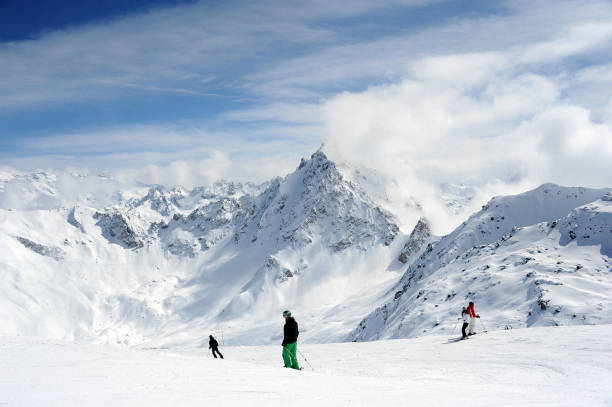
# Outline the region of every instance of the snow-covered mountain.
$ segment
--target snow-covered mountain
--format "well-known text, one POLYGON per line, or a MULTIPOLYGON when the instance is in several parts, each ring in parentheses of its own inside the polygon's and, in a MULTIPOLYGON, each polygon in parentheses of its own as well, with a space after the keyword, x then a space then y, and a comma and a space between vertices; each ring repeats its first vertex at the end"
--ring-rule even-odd
MULTIPOLYGON (((612 227, 610 190, 561 187, 549 184, 521 195, 495 198, 443 239, 433 235, 429 221, 422 217, 421 204, 411 198, 408 206, 416 223, 412 232, 404 234, 388 205, 386 186, 374 171, 345 164, 338 166, 319 150, 289 175, 258 185, 224 182, 192 189, 157 186, 126 188, 110 176, 73 173, 0 174, 0 312, 2 333, 148 346, 201 345, 212 332, 233 344, 261 344, 281 342, 283 309, 291 308, 299 321, 302 340, 317 342, 405 337, 452 330, 462 305, 473 299, 487 329, 554 324, 585 324, 610 322, 611 248, 612 227)), ((474 192, 468 187, 445 186, 440 198, 453 212, 466 207, 474 192)))
POLYGON ((515 196, 496 197, 449 235, 439 239, 421 240, 422 255, 412 258, 404 275, 389 293, 387 302, 363 320, 347 339, 356 341, 417 336, 427 333, 449 331, 456 327, 461 308, 474 300, 484 328, 491 329, 538 326, 612 323, 612 231, 612 197, 609 189, 570 188, 546 184, 534 190, 515 196))
POLYGON ((57 177, 43 173, 30 177, 4 177, 3 202, 15 202, 14 191, 30 190, 49 199, 46 210, 35 198, 20 210, 0 209, 0 272, 3 276, 1 306, 3 332, 71 339, 91 339, 101 342, 167 344, 200 342, 212 331, 220 331, 234 343, 266 343, 280 340, 283 308, 293 308, 301 323, 303 337, 321 341, 343 339, 400 275, 381 266, 392 262, 404 240, 392 214, 378 206, 359 185, 345 178, 321 150, 300 164, 294 173, 257 186, 221 182, 209 188, 182 189, 153 186, 145 190, 115 192, 103 208, 90 205, 104 201, 104 197, 82 196, 70 207, 54 188, 57 177))

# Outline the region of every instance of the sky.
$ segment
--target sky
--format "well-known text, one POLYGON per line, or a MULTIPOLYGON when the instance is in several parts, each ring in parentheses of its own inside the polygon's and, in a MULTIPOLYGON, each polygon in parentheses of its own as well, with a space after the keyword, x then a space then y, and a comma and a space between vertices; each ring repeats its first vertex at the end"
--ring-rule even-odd
POLYGON ((3 0, 0 4, 0 167, 20 170, 82 168, 116 172, 122 178, 152 183, 198 185, 220 178, 260 181, 286 173, 322 145, 330 157, 362 164, 401 181, 395 193, 400 201, 416 194, 434 199, 441 184, 469 184, 485 195, 520 191, 547 182, 598 187, 612 185, 612 2, 600 0, 484 1, 439 0, 269 1, 108 0, 96 2, 3 0))

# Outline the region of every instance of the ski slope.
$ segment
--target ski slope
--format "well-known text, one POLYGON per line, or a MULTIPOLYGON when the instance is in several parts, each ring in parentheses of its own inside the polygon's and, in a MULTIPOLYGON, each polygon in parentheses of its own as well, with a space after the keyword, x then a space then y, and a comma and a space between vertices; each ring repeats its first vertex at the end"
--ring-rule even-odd
POLYGON ((300 344, 300 348, 316 370, 296 371, 282 368, 281 346, 221 347, 225 360, 213 359, 205 348, 142 349, 71 343, 12 336, 0 336, 0 406, 270 406, 608 406, 612 405, 612 325, 595 326, 545 327, 481 333, 465 341, 449 343, 448 337, 436 336, 362 343, 300 344))

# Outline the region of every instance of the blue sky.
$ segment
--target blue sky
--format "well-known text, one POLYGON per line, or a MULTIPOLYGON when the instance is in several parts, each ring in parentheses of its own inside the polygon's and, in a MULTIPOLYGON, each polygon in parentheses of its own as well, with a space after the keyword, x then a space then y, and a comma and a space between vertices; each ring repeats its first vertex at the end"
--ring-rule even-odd
MULTIPOLYGON (((29 63, 39 65, 51 60, 58 65, 56 72, 39 72, 45 76, 39 85, 30 86, 33 100, 22 103, 5 103, 0 116, 2 145, 6 153, 31 154, 23 144, 24 139, 35 139, 67 133, 83 133, 113 127, 135 125, 171 125, 205 127, 211 131, 237 130, 252 138, 273 139, 277 134, 266 134, 265 127, 278 121, 256 120, 245 123, 223 119, 223 113, 243 111, 279 100, 316 101, 342 91, 361 90, 373 84, 386 82, 390 78, 358 77, 317 86, 311 83, 299 91, 311 94, 277 97, 253 90, 250 76, 275 65, 335 46, 344 46, 402 33, 416 32, 430 25, 465 16, 483 15, 491 11, 482 5, 488 2, 471 2, 468 8, 458 2, 410 2, 406 5, 390 2, 388 6, 379 8, 366 5, 355 12, 340 10, 322 10, 320 15, 291 16, 293 8, 277 9, 282 3, 262 3, 261 9, 244 10, 246 2, 134 1, 102 1, 91 4, 75 1, 41 2, 34 7, 26 2, 2 2, 1 38, 5 47, 17 47, 30 41, 44 43, 47 37, 59 36, 49 46, 60 48, 74 46, 76 50, 63 49, 66 59, 57 58, 47 50, 18 61, 19 82, 36 81, 36 73, 24 75, 29 63), (137 27, 140 22, 147 30, 156 31, 154 21, 147 21, 147 16, 158 13, 162 19, 167 13, 176 20, 161 26, 173 34, 183 35, 180 51, 206 47, 206 42, 226 41, 228 49, 205 50, 191 62, 174 61, 170 41, 165 49, 159 49, 135 33, 126 32, 126 42, 134 35, 140 43, 121 52, 121 58, 98 71, 94 63, 89 66, 91 73, 79 67, 79 58, 84 55, 95 58, 99 44, 107 54, 112 54, 112 42, 121 40, 120 36, 109 38, 109 45, 96 43, 72 44, 75 38, 97 27, 124 21, 137 27), (211 40, 205 26, 191 35, 179 31, 184 20, 186 24, 211 23, 217 27, 209 31, 224 38, 211 40), (160 70, 176 69, 182 78, 155 72, 155 67, 143 66, 148 60, 165 62, 160 70), (128 70, 136 77, 141 69, 147 78, 123 81, 122 70, 128 70), (77 95, 70 90, 76 80, 81 81, 92 76, 90 83, 79 86, 77 95), (58 89, 57 94, 45 95, 45 85, 58 89), (271 19, 260 26, 257 11, 271 19), (264 129, 252 135, 245 134, 254 126, 264 129), (303 32, 293 37, 292 25, 298 26, 303 32), (96 84, 95 76, 102 76, 108 83, 96 84), (191 9, 199 18, 184 17, 191 9), (247 37, 248 46, 241 47, 241 37, 247 37), (231 28, 232 22, 241 23, 243 27, 231 28), (138 52, 147 53, 140 62, 138 52), (119 79, 113 84, 113 75, 119 79), (62 95, 64 89, 70 96, 62 95)), ((311 146, 322 143, 321 135, 309 134, 307 143, 311 146)), ((113 34, 110 30, 99 34, 102 41, 113 34)))
POLYGON ((21 169, 66 168, 126 169, 148 181, 168 181, 149 177, 151 166, 184 172, 192 171, 197 178, 205 168, 209 176, 248 178, 256 171, 259 179, 282 174, 325 142, 331 153, 390 173, 398 169, 431 183, 468 181, 481 184, 537 182, 542 178, 562 182, 600 183, 605 176, 611 108, 612 57, 612 7, 608 1, 507 1, 395 0, 339 2, 316 0, 292 2, 106 0, 87 4, 76 1, 38 2, 2 1, 0 14, 0 165, 21 169), (572 176, 551 164, 555 156, 595 163, 572 176), (507 145, 522 146, 511 161, 504 152, 507 145), (497 150, 506 159, 494 161, 485 153, 497 150), (535 166, 530 154, 535 149, 540 158, 535 166), (562 136, 556 127, 576 129, 562 136), (576 136, 584 140, 577 154, 576 136), (562 126, 556 118, 572 121, 562 126))
POLYGON ((2 12, 0 16, 0 42, 15 41, 33 39, 52 31, 71 28, 85 23, 102 22, 133 13, 139 13, 151 11, 161 7, 168 7, 184 5, 195 2, 195 0, 100 0, 93 2, 86 2, 74 0, 36 1, 13 0, 2 0, 2 12))

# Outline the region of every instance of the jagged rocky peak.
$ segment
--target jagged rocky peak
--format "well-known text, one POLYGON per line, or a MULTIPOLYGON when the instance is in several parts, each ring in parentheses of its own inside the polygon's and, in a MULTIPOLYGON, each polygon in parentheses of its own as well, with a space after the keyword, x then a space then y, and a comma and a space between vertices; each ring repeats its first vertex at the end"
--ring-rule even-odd
POLYGON ((424 247, 429 241, 432 236, 430 222, 424 217, 420 218, 403 247, 397 259, 404 264, 408 262, 410 258, 421 252, 424 247))
POLYGON ((322 150, 319 150, 312 154, 309 160, 302 159, 298 169, 302 176, 302 182, 307 186, 320 188, 327 184, 336 184, 342 181, 342 176, 336 167, 335 163, 329 159, 322 150))
POLYGON ((235 244, 245 245, 272 242, 275 247, 289 246, 293 249, 303 248, 315 242, 320 243, 337 253, 353 247, 363 251, 377 244, 389 245, 400 232, 393 216, 374 203, 360 185, 344 178, 334 162, 329 159, 323 151, 319 150, 301 162, 297 169, 283 178, 276 178, 260 185, 245 184, 220 181, 209 187, 195 188, 188 193, 181 189, 168 190, 155 184, 139 197, 96 214, 97 224, 109 242, 122 244, 127 248, 139 248, 149 241, 160 240, 166 250, 174 255, 192 257, 232 237, 235 244))
POLYGON ((343 178, 335 163, 329 159, 323 151, 318 150, 307 160, 303 159, 296 171, 283 179, 270 205, 263 214, 260 225, 263 229, 278 224, 282 234, 282 239, 296 248, 311 244, 319 235, 325 244, 336 252, 343 251, 351 247, 365 249, 381 242, 388 246, 400 232, 392 216, 374 203, 359 186, 343 178))
POLYGON ((155 185, 150 187, 146 195, 135 202, 135 206, 145 205, 148 202, 151 208, 156 211, 165 216, 169 215, 176 211, 179 205, 177 201, 184 197, 184 191, 180 188, 175 188, 169 191, 164 187, 159 185, 155 185))

